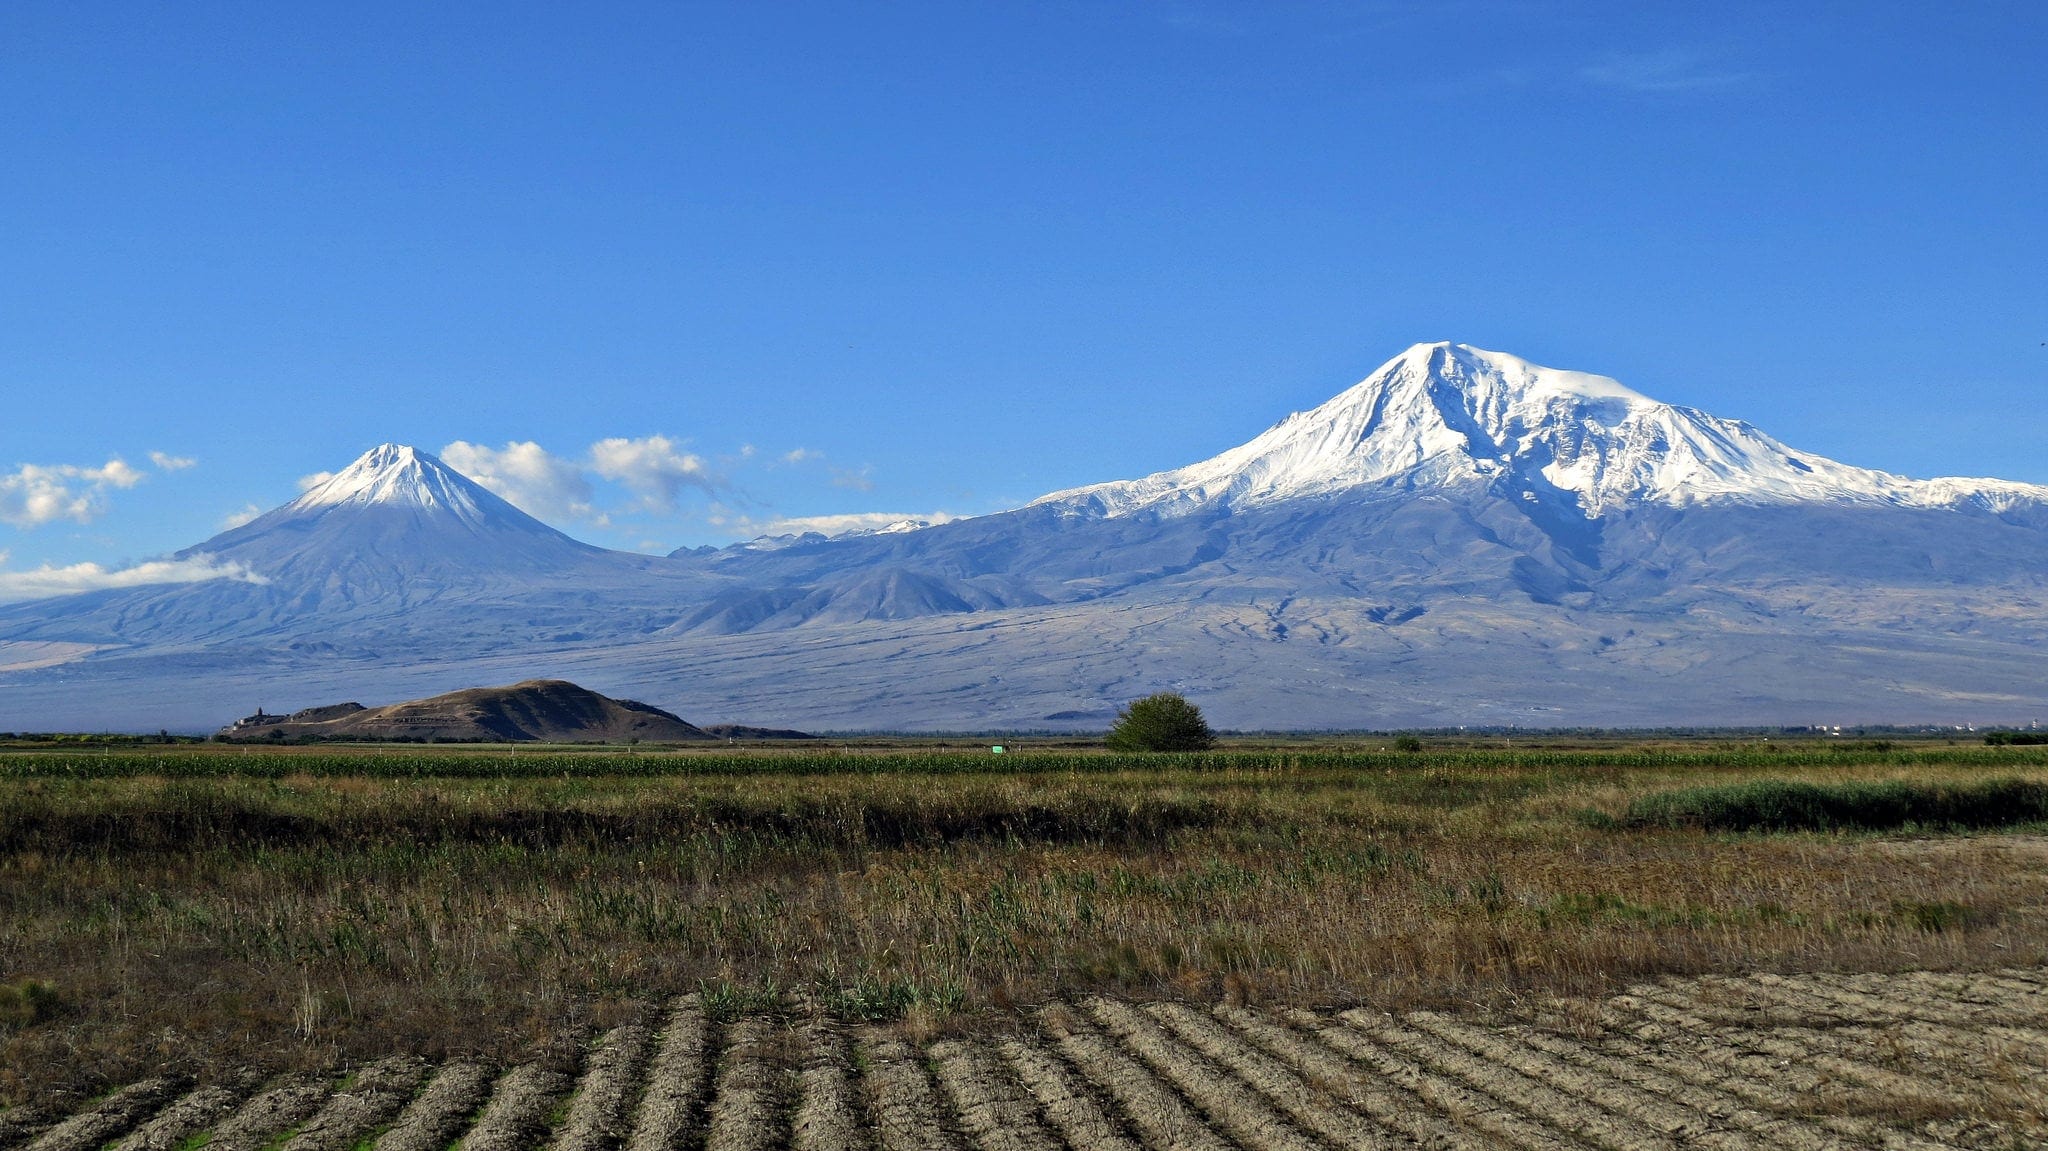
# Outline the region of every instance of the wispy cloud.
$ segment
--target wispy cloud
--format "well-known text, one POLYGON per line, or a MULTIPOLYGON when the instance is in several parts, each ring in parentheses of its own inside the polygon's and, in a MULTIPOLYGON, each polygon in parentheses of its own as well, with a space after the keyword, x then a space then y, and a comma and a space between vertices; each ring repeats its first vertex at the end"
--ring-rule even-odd
POLYGON ((1754 72, 1721 66, 1695 50, 1672 48, 1645 52, 1612 55, 1579 69, 1579 79, 1595 85, 1633 93, 1680 93, 1730 89, 1749 85, 1758 79, 1754 72))
POLYGON ((331 471, 321 471, 300 477, 296 482, 297 489, 302 493, 307 492, 326 483, 334 478, 335 473, 331 471))
POLYGON ((589 520, 595 517, 592 485, 579 464, 548 452, 535 441, 511 442, 499 450, 463 441, 456 441, 442 448, 439 456, 452 467, 528 513, 547 520, 589 520))
POLYGON ((183 470, 195 466, 197 462, 196 458, 176 456, 160 451, 151 451, 148 456, 152 462, 159 470, 167 472, 183 470))
POLYGON ((833 486, 865 492, 874 490, 875 484, 872 478, 872 465, 864 465, 857 469, 845 469, 835 468, 831 469, 831 482, 833 486))
POLYGON ((100 466, 20 464, 12 473, 0 474, 0 521, 21 528, 35 528, 64 519, 85 524, 105 513, 107 491, 132 488, 147 475, 117 457, 100 466))
POLYGON ((872 531, 900 524, 939 524, 965 518, 943 510, 924 513, 894 513, 876 512, 761 518, 727 515, 714 515, 710 522, 738 535, 750 537, 787 535, 813 532, 833 536, 860 531, 872 531))
POLYGON ((822 453, 812 449, 800 447, 784 453, 780 458, 782 463, 790 465, 797 465, 812 460, 821 458, 822 453))
POLYGON ((264 510, 252 502, 246 504, 241 509, 228 513, 219 521, 219 529, 224 531, 242 526, 258 518, 264 510))
MULTIPOLYGON (((182 584, 224 579, 263 585, 269 581, 239 563, 221 563, 207 555, 182 560, 154 560, 112 570, 91 562, 58 567, 46 564, 38 568, 19 572, 0 571, 0 603, 103 590, 158 584, 182 584)), ((5 554, 0 552, 0 562, 4 562, 5 554)))

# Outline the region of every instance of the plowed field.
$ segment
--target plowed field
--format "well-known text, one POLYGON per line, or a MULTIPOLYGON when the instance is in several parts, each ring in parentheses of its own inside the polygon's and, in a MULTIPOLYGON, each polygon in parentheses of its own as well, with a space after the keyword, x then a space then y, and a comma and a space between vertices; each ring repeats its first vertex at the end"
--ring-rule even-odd
POLYGON ((2048 1145, 2048 969, 2029 968, 1962 974, 1760 976, 1658 980, 1599 1001, 1538 1000, 1510 1013, 1309 1011, 1088 999, 1041 1008, 1026 1027, 918 1042, 897 1030, 842 1027, 816 1015, 748 1015, 720 1023, 692 996, 657 1012, 658 1032, 623 1026, 597 1036, 572 1060, 499 1067, 390 1058, 329 1081, 297 1075, 266 1083, 228 1076, 200 1085, 157 1079, 131 1084, 69 1114, 29 1104, 0 1114, 0 1148, 57 1151, 224 1146, 362 1151, 732 1148, 871 1149, 1030 1149, 1601 1148, 1614 1149, 2036 1148, 2048 1145))

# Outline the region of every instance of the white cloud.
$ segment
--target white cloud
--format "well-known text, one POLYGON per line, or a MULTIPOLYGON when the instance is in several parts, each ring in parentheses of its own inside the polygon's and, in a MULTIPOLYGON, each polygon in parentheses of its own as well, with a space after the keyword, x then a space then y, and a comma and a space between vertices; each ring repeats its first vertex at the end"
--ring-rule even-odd
POLYGON ((0 474, 0 521, 22 528, 34 528, 65 518, 84 524, 106 512, 104 494, 107 490, 132 488, 147 475, 116 457, 99 467, 23 464, 10 474, 0 474))
POLYGON ((245 525, 257 518, 264 512, 256 503, 246 503, 243 508, 230 513, 223 517, 219 524, 219 530, 228 530, 245 525))
POLYGON ((111 571, 96 563, 81 563, 59 568, 48 565, 24 572, 0 572, 0 603, 93 591, 157 584, 177 584, 226 579, 261 585, 269 581, 239 563, 220 564, 213 557, 203 555, 183 560, 154 560, 111 571))
POLYGON ((714 493, 723 485, 698 456, 680 450, 680 446, 664 436, 656 435, 638 439, 610 438, 591 445, 592 468, 600 477, 621 484, 639 494, 648 510, 673 511, 682 488, 691 487, 714 493))
POLYGON ((500 450, 457 440, 441 449, 439 456, 452 467, 528 513, 545 520, 590 519, 594 514, 591 484, 578 465, 548 452, 534 441, 509 442, 500 450))
POLYGON ((943 511, 924 513, 852 513, 771 518, 763 520, 746 517, 738 517, 722 520, 720 525, 740 534, 772 536, 813 532, 834 536, 859 531, 872 531, 903 523, 941 524, 965 517, 943 511))
POLYGON ((797 465, 820 457, 822 453, 810 449, 799 447, 784 454, 781 459, 784 464, 797 465))
POLYGON ((331 471, 322 471, 300 477, 296 482, 298 490, 302 493, 309 491, 333 479, 336 474, 331 471))
POLYGON ((1748 84, 1756 78, 1753 73, 1715 68, 1698 53, 1682 49, 1668 49, 1660 51, 1615 55, 1580 70, 1580 79, 1602 86, 1637 93, 1670 93, 1725 89, 1748 84))
POLYGON ((833 486, 866 492, 874 490, 875 484, 871 477, 873 465, 863 465, 857 469, 831 469, 831 482, 833 486))
POLYGON ((195 466, 197 462, 196 458, 175 456, 159 451, 150 451, 149 457, 154 465, 159 469, 166 472, 182 470, 195 466))

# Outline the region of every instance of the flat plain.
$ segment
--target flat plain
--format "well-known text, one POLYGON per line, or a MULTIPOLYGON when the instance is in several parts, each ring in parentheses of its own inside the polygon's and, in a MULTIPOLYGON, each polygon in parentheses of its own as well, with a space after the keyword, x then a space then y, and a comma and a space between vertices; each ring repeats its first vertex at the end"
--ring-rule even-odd
POLYGON ((1929 743, 1730 743, 1391 748, 1252 746, 1201 757, 1129 757, 1058 748, 704 752, 439 748, 81 748, 0 753, 0 1096, 0 1145, 59 1149, 620 1147, 2037 1146, 2048 1136, 2048 842, 2038 805, 2048 793, 2048 748, 1929 743))

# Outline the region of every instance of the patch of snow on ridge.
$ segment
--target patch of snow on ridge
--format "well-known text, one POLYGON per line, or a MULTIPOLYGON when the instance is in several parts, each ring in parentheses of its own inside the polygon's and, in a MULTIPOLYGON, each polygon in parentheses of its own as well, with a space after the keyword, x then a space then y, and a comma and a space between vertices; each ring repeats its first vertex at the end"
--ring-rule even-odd
POLYGON ((1504 479, 1571 492, 1588 518, 1641 503, 1837 501, 1937 508, 1975 507, 1999 513, 2027 503, 2048 503, 2048 488, 2002 481, 1951 479, 1920 481, 1840 463, 1791 448, 1745 423, 1655 401, 1608 377, 1539 366, 1504 353, 1443 342, 1414 345, 1353 387, 1310 411, 1294 413, 1251 441, 1203 462, 1137 479, 1068 489, 1033 501, 1079 515, 1113 517, 1144 511, 1173 515, 1214 507, 1251 507, 1366 488, 1408 489, 1504 479))

